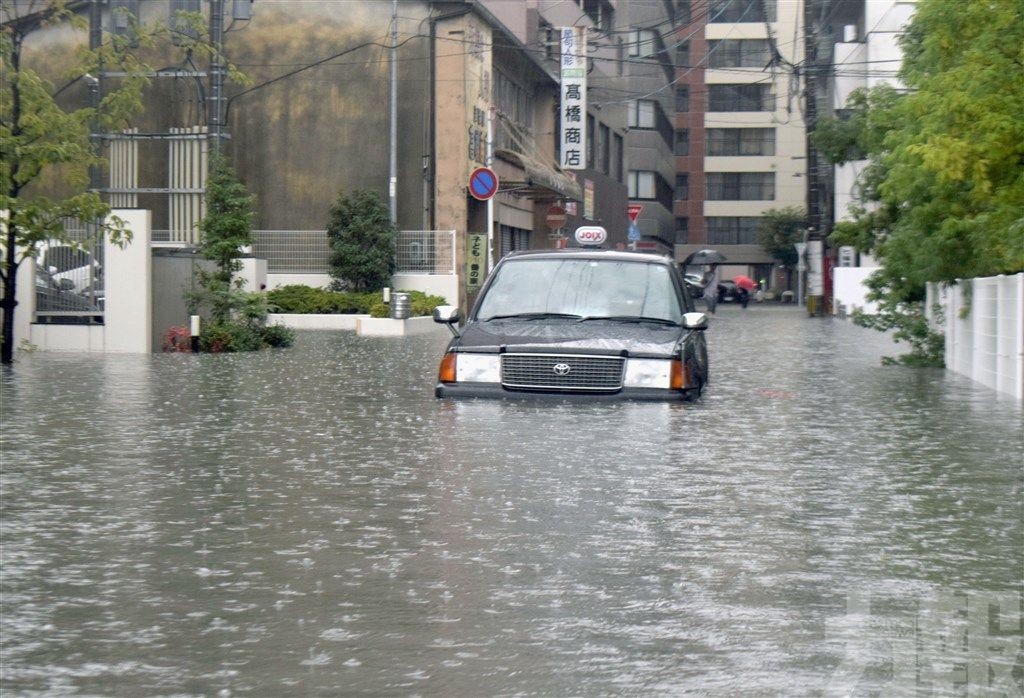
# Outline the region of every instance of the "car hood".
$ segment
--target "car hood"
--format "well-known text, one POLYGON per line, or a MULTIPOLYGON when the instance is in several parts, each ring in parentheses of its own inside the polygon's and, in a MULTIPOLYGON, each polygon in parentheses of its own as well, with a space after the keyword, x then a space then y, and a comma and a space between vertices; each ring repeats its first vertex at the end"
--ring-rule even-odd
POLYGON ((562 352, 604 354, 625 354, 636 357, 662 358, 676 355, 678 344, 683 333, 682 328, 654 324, 605 321, 527 320, 508 319, 468 323, 452 346, 458 351, 493 352, 506 351, 552 353, 562 352))

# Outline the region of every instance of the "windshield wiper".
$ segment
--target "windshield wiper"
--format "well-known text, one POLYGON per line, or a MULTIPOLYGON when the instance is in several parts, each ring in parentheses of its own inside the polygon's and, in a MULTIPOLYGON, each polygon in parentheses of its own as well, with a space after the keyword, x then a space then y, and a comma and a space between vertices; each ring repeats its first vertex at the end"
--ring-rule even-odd
POLYGON ((579 320, 583 319, 580 315, 576 314, 541 312, 527 312, 525 313, 507 314, 491 316, 483 320, 483 322, 500 319, 524 319, 528 320, 558 318, 574 319, 579 320))
POLYGON ((654 323, 676 327, 680 324, 664 318, 647 316, 635 316, 621 315, 619 316, 588 316, 580 318, 579 322, 598 320, 602 320, 618 322, 630 322, 639 323, 643 322, 654 323))

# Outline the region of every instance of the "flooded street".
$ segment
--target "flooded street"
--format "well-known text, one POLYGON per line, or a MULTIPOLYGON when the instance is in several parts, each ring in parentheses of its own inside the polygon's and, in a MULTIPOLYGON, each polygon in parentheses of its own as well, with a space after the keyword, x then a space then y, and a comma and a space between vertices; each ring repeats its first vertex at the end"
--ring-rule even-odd
POLYGON ((24 354, 2 380, 2 685, 4 694, 367 695, 829 694, 963 695, 976 685, 996 695, 1021 687, 1021 595, 1024 572, 1024 415, 1020 406, 949 372, 879 366, 880 355, 900 352, 885 336, 843 322, 807 318, 793 308, 726 306, 708 330, 712 385, 697 404, 437 401, 431 389, 448 332, 408 338, 362 338, 343 332, 300 332, 295 348, 248 355, 96 355, 24 354))

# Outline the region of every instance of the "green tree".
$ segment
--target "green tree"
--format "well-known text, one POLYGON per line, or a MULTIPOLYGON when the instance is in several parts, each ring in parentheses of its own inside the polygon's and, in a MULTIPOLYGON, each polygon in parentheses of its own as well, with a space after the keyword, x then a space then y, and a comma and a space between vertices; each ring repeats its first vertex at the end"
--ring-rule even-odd
POLYGON ((871 160, 858 182, 865 205, 853 211, 853 220, 837 224, 830 240, 836 245, 850 244, 879 258, 881 269, 869 280, 870 296, 879 302, 880 312, 876 319, 861 318, 860 323, 885 330, 896 329, 896 337, 910 342, 912 350, 903 363, 942 365, 940 336, 923 322, 925 283, 1024 271, 1024 100, 1024 28, 1018 0, 921 0, 901 41, 905 59, 900 75, 907 89, 901 93, 888 86, 853 95, 847 121, 826 123, 815 143, 837 163, 865 155, 871 160))
POLYGON ((792 206, 779 209, 771 209, 764 214, 758 231, 759 242, 766 251, 782 263, 791 268, 797 264, 798 256, 794 244, 802 240, 807 224, 807 220, 803 209, 797 206, 792 206))
MULTIPOLYGON (((38 0, 30 3, 5 0, 0 4, 0 209, 7 217, 0 224, 0 280, 4 292, 0 305, 3 309, 1 362, 8 365, 13 359, 13 337, 18 269, 22 263, 37 256, 41 244, 50 239, 73 245, 62 225, 65 218, 102 222, 99 228, 115 242, 124 244, 131 238, 122 221, 109 216, 110 208, 96 192, 86 192, 89 168, 101 165, 89 139, 92 127, 105 131, 122 128, 131 117, 143 110, 143 95, 152 69, 138 57, 143 51, 164 49, 171 44, 167 28, 162 24, 144 26, 132 23, 124 35, 105 35, 102 45, 95 49, 77 48, 70 77, 72 82, 108 71, 120 73, 115 86, 107 88, 98 107, 66 108, 58 100, 60 91, 25 62, 25 41, 32 33, 60 23, 82 32, 88 23, 72 9, 83 4, 57 0, 38 0), (65 196, 53 195, 46 183, 61 181, 71 193, 65 196)), ((213 53, 201 30, 196 32, 197 39, 176 40, 177 49, 199 59, 213 53)), ((182 16, 190 25, 203 26, 199 16, 182 16)))
POLYGON ((212 323, 221 324, 230 322, 234 313, 245 306, 245 294, 242 290, 243 280, 234 277, 242 268, 242 248, 252 245, 252 224, 254 198, 240 181, 231 165, 221 156, 213 156, 206 186, 206 214, 198 225, 201 235, 199 250, 202 257, 215 263, 213 271, 197 270, 197 277, 201 290, 189 296, 193 306, 205 305, 209 307, 212 323))
MULTIPOLYGON (((855 96, 846 141, 849 150, 865 152, 872 161, 860 183, 863 196, 873 205, 859 210, 853 222, 838 225, 832 242, 854 245, 879 257, 882 266, 878 288, 898 301, 921 300, 925 282, 1024 271, 1024 108, 1024 29, 1018 0, 921 0, 902 42, 905 60, 900 76, 909 89, 902 95, 888 87, 855 96)), ((841 143, 822 149, 838 161, 844 160, 841 143)), ((838 129, 823 129, 831 137, 838 129)))
POLYGON ((349 286, 357 291, 377 291, 388 285, 394 268, 396 229, 390 220, 387 208, 378 195, 371 191, 357 190, 348 195, 341 193, 330 211, 327 232, 331 252, 330 261, 330 274, 335 280, 335 287, 349 286))

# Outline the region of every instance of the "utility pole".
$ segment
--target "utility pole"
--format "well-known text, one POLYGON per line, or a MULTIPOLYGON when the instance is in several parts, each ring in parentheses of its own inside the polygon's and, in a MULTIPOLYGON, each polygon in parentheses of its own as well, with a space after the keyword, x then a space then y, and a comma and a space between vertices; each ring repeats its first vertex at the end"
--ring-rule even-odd
POLYGON ((210 91, 207 112, 207 128, 209 142, 214 153, 219 154, 221 150, 223 134, 224 102, 224 88, 226 69, 223 58, 224 16, 224 0, 210 0, 209 32, 213 50, 210 62, 210 91))
POLYGON ((397 226, 397 86, 397 74, 398 0, 393 0, 391 24, 390 73, 390 100, 389 177, 389 209, 391 222, 397 226))
POLYGON ((824 247, 831 221, 824 220, 823 198, 827 198, 830 189, 827 177, 823 177, 822 170, 824 166, 813 140, 817 125, 820 94, 827 82, 826 65, 819 59, 821 38, 825 33, 824 19, 831 0, 804 0, 803 10, 805 54, 803 63, 807 165, 807 208, 809 232, 805 240, 807 260, 807 281, 803 288, 809 313, 824 315, 825 285, 824 247))

